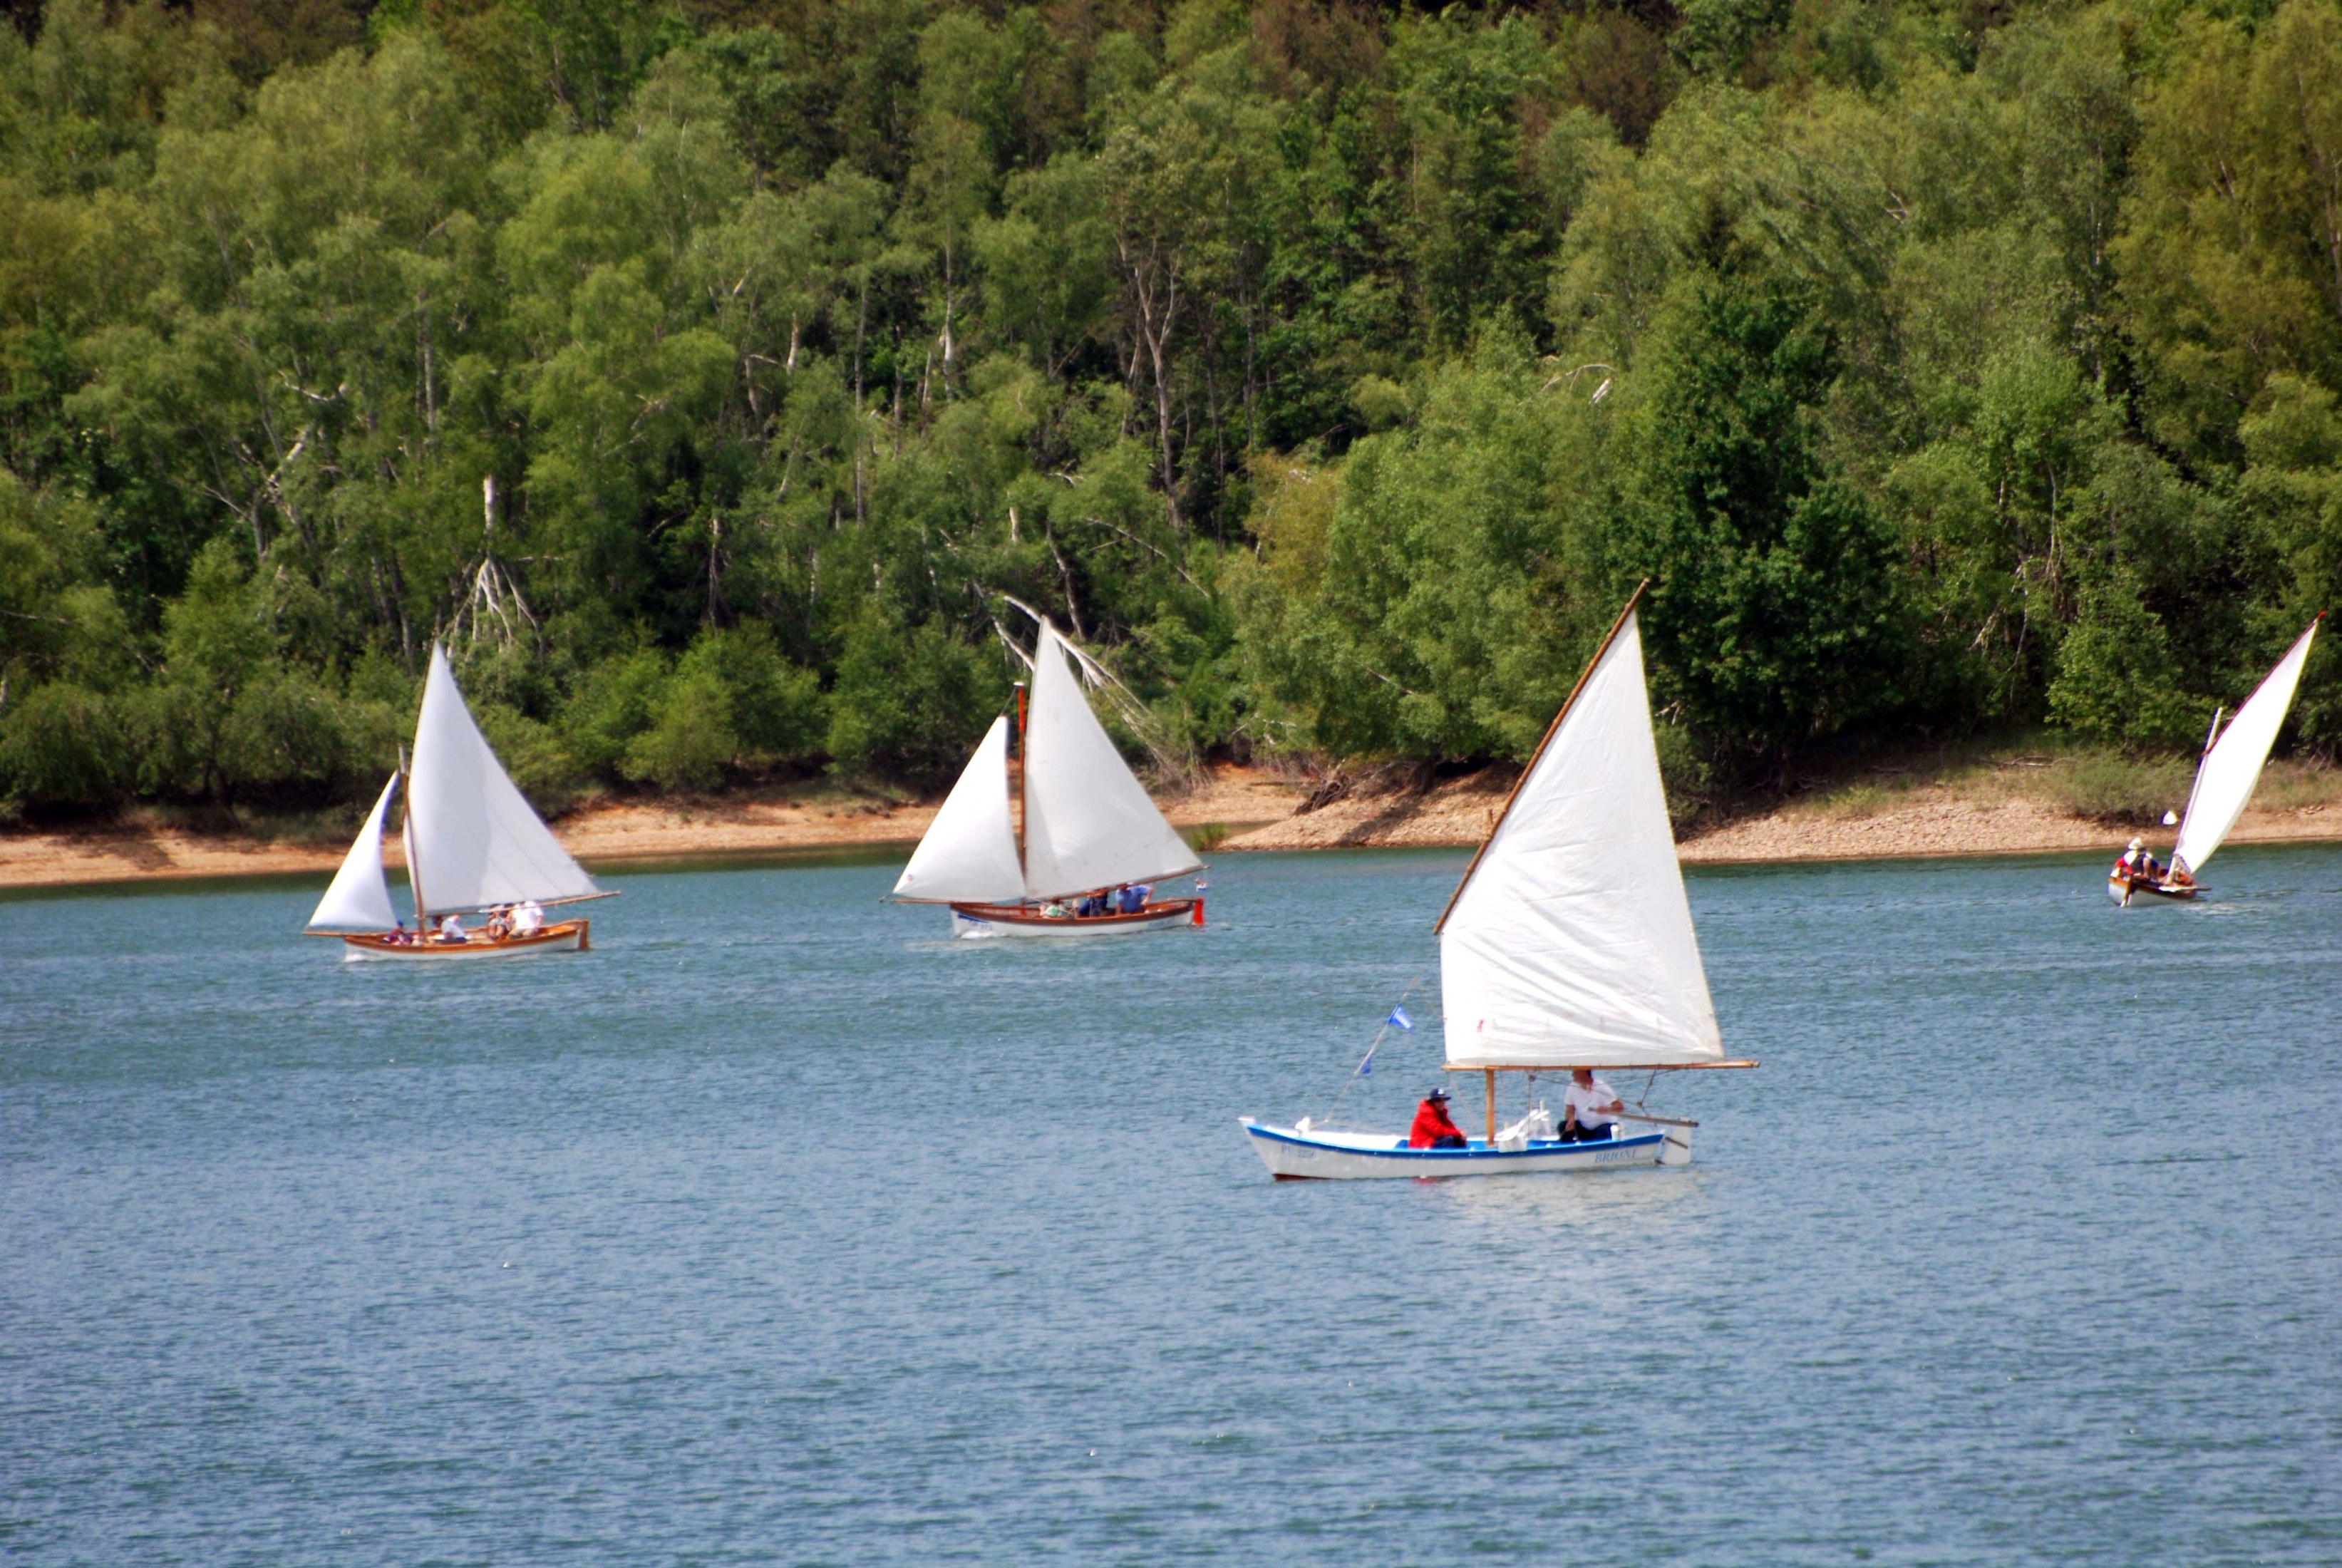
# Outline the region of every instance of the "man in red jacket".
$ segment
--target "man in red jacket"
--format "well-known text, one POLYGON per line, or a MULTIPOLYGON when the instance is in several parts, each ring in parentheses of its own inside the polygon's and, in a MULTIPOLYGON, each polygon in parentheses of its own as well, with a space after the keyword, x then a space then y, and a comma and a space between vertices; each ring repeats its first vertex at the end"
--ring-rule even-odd
POLYGON ((1436 1088, 1421 1104, 1413 1124, 1408 1144, 1410 1148, 1463 1148, 1468 1144, 1466 1136, 1449 1117, 1446 1107, 1449 1096, 1444 1088, 1436 1088))

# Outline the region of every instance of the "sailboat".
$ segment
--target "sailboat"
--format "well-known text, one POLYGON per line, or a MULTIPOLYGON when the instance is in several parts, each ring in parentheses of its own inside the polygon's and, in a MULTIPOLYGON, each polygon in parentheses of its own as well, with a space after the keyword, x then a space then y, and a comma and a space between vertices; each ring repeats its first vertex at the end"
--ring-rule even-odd
POLYGON ((434 644, 409 765, 392 774, 307 925, 309 934, 339 936, 347 959, 444 962, 588 949, 590 922, 583 918, 542 924, 500 936, 476 931, 459 942, 430 936, 432 919, 506 906, 555 905, 609 896, 563 848, 505 773, 467 710, 442 648, 434 644), (404 792, 402 833, 415 911, 415 934, 404 933, 393 907, 383 863, 383 837, 393 799, 404 792))
POLYGON ((1007 715, 996 717, 889 895, 897 902, 948 904, 956 935, 1068 938, 1116 934, 1203 922, 1202 897, 1132 900, 1132 909, 1085 915, 1073 914, 1066 902, 1141 886, 1202 870, 1202 863, 1151 800, 1088 705, 1061 635, 1044 619, 1034 654, 1029 714, 1023 713, 1022 835, 1012 810, 1007 715))
POLYGON ((2191 901, 2202 891, 2197 878, 2245 811, 2290 707, 2323 614, 2306 630, 2223 729, 2220 711, 2216 711, 2167 870, 2153 875, 2119 862, 2109 874, 2107 891, 2115 902, 2127 907, 2135 897, 2191 901))
POLYGON ((1541 1104, 1502 1130, 1498 1125, 1498 1074, 1523 1073, 1561 1074, 1579 1067, 1627 1071, 1755 1067, 1725 1056, 1676 853, 1656 755, 1636 614, 1639 586, 1550 727, 1438 922, 1446 1071, 1480 1073, 1486 1094, 1486 1134, 1459 1148, 1409 1148, 1404 1134, 1299 1123, 1286 1127, 1242 1118, 1253 1147, 1276 1179, 1434 1177, 1577 1171, 1689 1163, 1695 1121, 1632 1112, 1600 1142, 1561 1142, 1541 1104))

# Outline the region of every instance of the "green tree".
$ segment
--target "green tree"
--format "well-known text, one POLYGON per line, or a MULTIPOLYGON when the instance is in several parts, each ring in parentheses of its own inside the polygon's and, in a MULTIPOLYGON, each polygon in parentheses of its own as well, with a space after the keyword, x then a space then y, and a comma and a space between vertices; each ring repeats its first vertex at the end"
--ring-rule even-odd
POLYGON ((1683 703, 1692 724, 1727 756, 1757 763, 1894 705, 1905 661, 1902 590, 1893 538, 1859 491, 1829 475, 1816 452, 1816 413, 1840 370, 1832 335, 1803 289, 1750 268, 1682 283, 1643 353, 1634 400, 1618 436, 1623 503, 1612 552, 1620 578, 1653 578, 1646 633, 1662 695, 1683 703))

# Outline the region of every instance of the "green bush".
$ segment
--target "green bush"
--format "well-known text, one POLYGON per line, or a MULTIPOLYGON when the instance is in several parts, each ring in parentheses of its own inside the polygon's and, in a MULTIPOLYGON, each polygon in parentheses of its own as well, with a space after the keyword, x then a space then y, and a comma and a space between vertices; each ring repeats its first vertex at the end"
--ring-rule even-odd
POLYGON ((717 674, 704 664, 679 671, 666 684, 656 704, 653 724, 631 739, 621 767, 627 778, 655 782, 666 789, 709 789, 721 783, 723 768, 739 759, 743 745, 731 720, 733 698, 717 674))
POLYGON ((754 621, 731 629, 703 633, 677 663, 676 682, 710 676, 725 697, 724 720, 736 737, 740 760, 765 763, 804 761, 821 753, 826 742, 826 714, 816 673, 790 664, 782 654, 770 626, 754 621))
POLYGON ((218 774, 228 794, 241 795, 314 794, 335 784, 354 784, 359 773, 340 698, 304 674, 272 671, 239 692, 219 733, 218 774))
POLYGON ((967 646, 939 623, 930 622, 906 633, 874 604, 856 622, 846 639, 832 698, 827 745, 836 766, 854 774, 902 778, 924 784, 939 783, 954 775, 1004 702, 1009 684, 991 651, 967 646))
POLYGON ((2095 738, 2137 751, 2185 745, 2199 729, 2211 704, 2190 698, 2179 690, 2177 672, 2161 620, 2144 606, 2135 584, 2120 576, 2085 593, 2082 620, 2064 638, 2047 695, 2052 720, 2095 738))
POLYGON ((560 717, 568 752, 584 769, 614 774, 624 761, 632 740, 653 724, 655 710, 668 678, 667 660, 655 649, 645 648, 607 659, 588 673, 560 717))
POLYGON ((2159 823, 2166 811, 2177 812, 2186 805, 2193 780, 2193 764, 2176 758, 2144 760, 2107 755, 2080 757, 2057 775, 2054 785, 2062 804, 2076 815, 2118 825, 2147 825, 2159 823))
POLYGON ((107 804, 119 796, 134 778, 125 731, 111 704, 102 695, 73 684, 54 683, 35 688, 0 710, 0 801, 34 804, 107 804))
POLYGON ((556 813, 574 804, 587 783, 556 729, 502 703, 483 703, 474 708, 479 726, 516 786, 542 813, 556 813))

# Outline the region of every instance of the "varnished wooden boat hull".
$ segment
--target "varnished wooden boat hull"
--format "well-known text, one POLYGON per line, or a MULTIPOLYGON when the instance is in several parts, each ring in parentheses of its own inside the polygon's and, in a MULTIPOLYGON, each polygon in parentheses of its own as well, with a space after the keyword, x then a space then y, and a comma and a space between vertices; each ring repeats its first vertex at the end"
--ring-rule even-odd
POLYGON ((2197 884, 2163 883, 2110 875, 2107 884, 2108 895, 2118 904, 2141 901, 2193 901, 2201 890, 2197 884))
POLYGON ((956 934, 966 937, 1003 937, 1066 940, 1131 934, 1143 931, 1165 929, 1183 924, 1200 924, 1201 899, 1190 898, 1150 903, 1136 914, 1047 919, 1029 906, 962 904, 952 904, 956 934))
POLYGON ((345 935, 345 960, 426 963, 452 963, 589 950, 589 921, 582 919, 551 924, 533 935, 491 940, 476 935, 463 944, 432 942, 410 944, 391 943, 381 934, 345 935))

